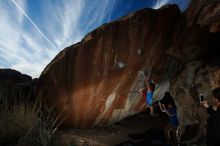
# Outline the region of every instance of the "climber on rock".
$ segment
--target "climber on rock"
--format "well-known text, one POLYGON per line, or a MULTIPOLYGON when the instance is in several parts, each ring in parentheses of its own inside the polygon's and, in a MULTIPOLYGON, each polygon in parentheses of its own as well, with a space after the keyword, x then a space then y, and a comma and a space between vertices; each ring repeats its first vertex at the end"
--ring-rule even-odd
POLYGON ((146 81, 147 90, 144 89, 146 88, 141 88, 139 91, 139 92, 142 96, 146 98, 145 101, 146 101, 146 105, 147 109, 149 106, 150 110, 150 115, 152 116, 154 115, 153 100, 153 96, 155 88, 155 85, 152 80, 150 83, 148 80, 144 80, 146 81))
POLYGON ((146 80, 147 90, 146 101, 148 104, 150 108, 150 114, 152 117, 154 113, 153 102, 153 96, 155 88, 155 83, 154 85, 153 79, 150 83, 149 80, 146 80))
POLYGON ((212 91, 213 99, 214 106, 209 106, 208 102, 205 100, 201 102, 204 107, 206 108, 209 115, 209 116, 207 120, 207 137, 206 142, 207 146, 220 146, 220 88, 217 88, 212 91))

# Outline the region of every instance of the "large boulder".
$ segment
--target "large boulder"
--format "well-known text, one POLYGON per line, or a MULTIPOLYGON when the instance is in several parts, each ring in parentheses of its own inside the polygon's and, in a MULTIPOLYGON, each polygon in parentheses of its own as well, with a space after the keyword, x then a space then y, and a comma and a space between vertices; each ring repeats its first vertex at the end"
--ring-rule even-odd
POLYGON ((189 25, 186 15, 181 13, 176 5, 167 5, 157 10, 149 9, 144 9, 131 14, 109 24, 105 24, 87 35, 82 41, 66 48, 58 54, 44 70, 39 79, 39 90, 38 95, 48 107, 52 107, 63 115, 65 119, 62 126, 69 127, 79 127, 84 128, 99 125, 107 125, 139 112, 145 109, 145 104, 144 99, 136 91, 144 85, 143 76, 143 71, 159 84, 154 98, 159 99, 165 90, 169 90, 170 86, 170 81, 175 78, 185 63, 202 55, 206 51, 209 40, 209 29, 204 28, 197 24, 189 25))

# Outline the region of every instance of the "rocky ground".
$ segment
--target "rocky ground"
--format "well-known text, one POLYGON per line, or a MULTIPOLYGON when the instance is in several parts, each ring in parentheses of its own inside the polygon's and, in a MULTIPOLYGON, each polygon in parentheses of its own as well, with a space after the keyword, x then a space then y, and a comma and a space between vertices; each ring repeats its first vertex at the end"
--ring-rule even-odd
MULTIPOLYGON (((89 129, 73 129, 59 130, 56 134, 54 138, 54 143, 55 143, 60 146, 107 146, 120 145, 125 146, 131 145, 129 146, 136 145, 145 145, 144 138, 145 140, 148 138, 154 136, 158 137, 157 136, 161 134, 163 130, 167 123, 167 118, 165 115, 159 114, 157 116, 151 117, 147 112, 143 112, 141 113, 136 115, 125 119, 117 123, 107 127, 101 128, 102 127, 97 127, 89 129)), ((155 141, 152 143, 159 143, 159 141, 155 141)), ((150 142, 149 139, 148 142, 150 142)))

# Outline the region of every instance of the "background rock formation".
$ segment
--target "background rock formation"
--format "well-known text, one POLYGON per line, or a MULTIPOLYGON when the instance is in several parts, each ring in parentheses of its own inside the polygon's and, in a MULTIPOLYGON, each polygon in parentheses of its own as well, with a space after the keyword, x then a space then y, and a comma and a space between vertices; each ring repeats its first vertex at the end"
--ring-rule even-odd
MULTIPOLYGON (((43 99, 45 103, 49 106, 55 107, 57 111, 61 111, 66 118, 64 122, 64 126, 71 127, 89 127, 97 125, 105 125, 113 123, 143 110, 145 105, 144 98, 138 95, 136 91, 144 85, 142 73, 147 73, 151 72, 151 78, 155 80, 158 84, 158 88, 154 96, 159 100, 165 90, 169 90, 170 82, 185 66, 185 64, 192 60, 204 58, 201 63, 210 62, 210 57, 206 50, 212 49, 212 53, 216 51, 216 45, 219 41, 218 39, 219 7, 214 0, 210 0, 212 1, 200 3, 194 0, 186 13, 181 13, 176 5, 167 5, 157 10, 145 9, 131 14, 116 21, 104 25, 90 33, 80 42, 65 49, 59 53, 45 69, 42 73, 39 79, 39 88, 38 97, 43 99), (213 7, 215 11, 212 13, 213 7)), ((178 78, 176 83, 172 82, 172 91, 180 111, 180 115, 184 114, 182 101, 177 100, 181 98, 175 87, 182 79, 178 78)), ((190 79, 195 78, 193 74, 189 74, 190 79)), ((184 89, 192 87, 183 85, 184 89)), ((183 121, 183 125, 188 123, 183 121)), ((192 124, 192 121, 187 124, 192 124)))
POLYGON ((5 102, 12 103, 17 102, 17 103, 23 100, 27 101, 32 101, 36 98, 37 82, 38 79, 31 80, 33 79, 29 76, 21 73, 15 70, 9 69, 0 69, 0 102, 1 104, 5 102), (6 100, 8 101, 5 101, 6 100))
POLYGON ((188 20, 188 24, 190 25, 194 24, 198 24, 202 27, 206 27, 208 28, 210 32, 219 32, 220 30, 220 17, 219 13, 220 9, 219 1, 217 0, 192 0, 190 5, 188 9, 185 13, 188 20))
POLYGON ((200 49, 200 52, 198 56, 184 64, 183 70, 181 72, 172 82, 171 87, 171 92, 176 102, 178 108, 180 124, 180 137, 182 142, 191 145, 195 144, 200 145, 204 144, 204 137, 206 134, 206 123, 207 113, 205 109, 200 105, 199 98, 199 94, 204 94, 207 98, 210 104, 212 104, 212 98, 211 91, 215 88, 220 87, 220 75, 219 77, 220 56, 219 51, 220 33, 219 25, 220 21, 220 1, 210 0, 199 0, 201 1, 192 0, 191 4, 185 14, 187 18, 189 26, 197 25, 204 29, 210 31, 206 36, 206 41, 200 49))
POLYGON ((207 98, 209 103, 212 104, 212 95, 211 90, 215 88, 220 87, 220 67, 212 67, 209 65, 205 65, 200 61, 188 62, 185 68, 172 84, 171 92, 176 102, 178 108, 180 127, 181 125, 181 131, 180 135, 184 133, 185 131, 189 134, 193 132, 195 135, 186 136, 182 135, 182 141, 189 144, 197 143, 202 142, 200 138, 205 136, 206 129, 205 127, 206 123, 207 113, 203 106, 202 107, 199 98, 199 94, 204 94, 207 98), (190 129, 186 130, 186 127, 190 127, 190 129))

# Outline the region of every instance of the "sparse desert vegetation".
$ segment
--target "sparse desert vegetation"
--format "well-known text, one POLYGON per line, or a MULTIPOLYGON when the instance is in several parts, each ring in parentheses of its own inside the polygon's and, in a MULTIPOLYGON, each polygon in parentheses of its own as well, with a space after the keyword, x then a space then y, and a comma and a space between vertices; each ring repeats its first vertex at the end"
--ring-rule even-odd
POLYGON ((46 146, 55 145, 53 144, 52 143, 52 138, 58 126, 61 122, 60 117, 59 115, 53 113, 51 109, 46 112, 42 112, 40 102, 31 103, 29 102, 23 102, 15 103, 12 105, 8 104, 7 102, 3 102, 0 107, 0 145, 3 146, 5 145, 10 146, 46 146))

